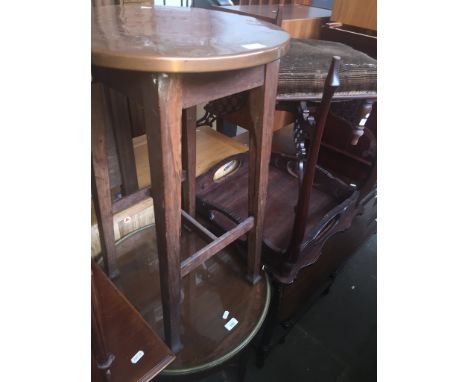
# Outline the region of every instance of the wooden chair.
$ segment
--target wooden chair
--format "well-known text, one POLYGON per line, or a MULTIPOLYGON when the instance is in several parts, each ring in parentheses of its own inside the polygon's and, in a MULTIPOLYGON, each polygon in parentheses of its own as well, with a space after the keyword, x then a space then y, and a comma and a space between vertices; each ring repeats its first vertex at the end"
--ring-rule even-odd
MULTIPOLYGON (((377 97, 377 61, 364 53, 339 42, 307 39, 291 39, 290 51, 281 60, 278 83, 277 102, 273 128, 275 132, 273 139, 273 151, 291 155, 295 155, 294 132, 290 125, 305 112, 313 115, 321 98, 330 57, 335 55, 343 58, 340 73, 342 86, 334 95, 332 101, 330 118, 328 119, 319 159, 321 165, 347 182, 360 188, 361 192, 360 199, 364 198, 375 188, 376 178, 376 129, 366 128, 372 122, 375 127, 376 113, 375 108, 377 97), (279 130, 288 126, 290 130, 284 131, 279 130)), ((223 124, 227 122, 234 123, 249 130, 253 123, 249 118, 249 106, 243 93, 211 102, 205 106, 206 113, 204 117, 197 121, 197 125, 213 125, 215 121, 218 130, 222 131, 223 124)))
MULTIPOLYGON (((351 101, 349 102, 333 104, 331 111, 331 123, 326 132, 330 135, 324 137, 323 145, 319 163, 348 182, 357 185, 361 191, 360 210, 364 209, 364 203, 376 196, 377 170, 377 150, 376 146, 377 138, 377 103, 351 101), (341 138, 346 131, 345 124, 351 125, 355 123, 369 114, 363 130, 363 135, 358 144, 354 146, 348 145, 341 138)), ((343 43, 376 59, 377 55, 377 22, 376 11, 377 5, 375 0, 336 0, 333 6, 331 22, 323 26, 320 39, 343 43)))
MULTIPOLYGON (((343 182, 316 164, 332 97, 338 85, 339 58, 334 57, 327 77, 322 99, 316 118, 302 110, 304 118, 296 122, 297 130, 302 136, 301 146, 303 155, 299 157, 281 154, 272 154, 270 166, 270 174, 263 242, 264 247, 262 260, 276 281, 286 284, 293 282, 299 270, 315 262, 320 255, 322 246, 330 236, 349 227, 353 216, 353 207, 360 193, 353 187, 343 182)), ((248 194, 244 191, 248 172, 248 164, 245 156, 241 154, 223 161, 197 180, 197 211, 223 232, 228 230, 246 215, 245 202, 248 194), (235 171, 221 178, 215 177, 216 172, 227 164, 232 165, 235 160, 235 171)))

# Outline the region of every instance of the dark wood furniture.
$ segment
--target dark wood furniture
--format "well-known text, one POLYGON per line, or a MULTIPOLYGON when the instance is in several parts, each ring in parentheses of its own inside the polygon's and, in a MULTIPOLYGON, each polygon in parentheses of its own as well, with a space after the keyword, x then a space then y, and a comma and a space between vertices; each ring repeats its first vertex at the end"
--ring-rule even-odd
MULTIPOLYGON (((248 145, 240 143, 225 136, 208 127, 201 127, 196 129, 196 175, 197 177, 203 174, 216 164, 229 156, 245 152, 248 150, 248 145)), ((153 201, 151 197, 149 197, 132 206, 113 215, 115 241, 130 233, 146 225, 155 223, 153 201)), ((148 148, 146 135, 141 135, 132 139, 133 150, 134 154, 139 188, 143 188, 147 187, 151 184, 149 163, 148 156, 148 148)), ((99 232, 96 217, 92 208, 91 227, 91 248, 92 256, 97 259, 100 258, 101 250, 99 239, 99 232)), ((110 179, 111 186, 116 186, 120 185, 120 180, 116 180, 120 172, 117 159, 115 154, 109 153, 108 158, 109 163, 110 179), (114 174, 116 179, 112 182, 112 174, 114 174)), ((112 143, 112 138, 106 141, 110 146, 112 143)))
POLYGON ((332 11, 332 21, 339 22, 345 25, 352 25, 364 29, 377 31, 377 4, 376 0, 335 0, 332 11))
MULTIPOLYGON (((262 261, 273 278, 274 292, 271 309, 258 351, 258 366, 262 365, 270 349, 275 326, 278 321, 282 291, 294 282, 301 270, 317 262, 321 256, 323 247, 329 238, 349 227, 355 215, 354 210, 359 194, 356 189, 333 176, 328 172, 317 166, 318 155, 333 94, 339 85, 338 74, 338 66, 339 58, 333 58, 325 84, 321 103, 314 117, 310 114, 304 102, 300 105, 302 117, 296 121, 296 143, 299 150, 297 157, 278 154, 272 154, 269 174, 270 178, 266 210, 266 223, 264 228, 262 261)), ((246 195, 243 191, 246 174, 246 158, 239 155, 228 159, 224 162, 237 161, 237 170, 222 179, 213 180, 217 167, 197 180, 198 212, 208 219, 223 233, 244 217, 246 212, 242 207, 246 195)), ((306 300, 308 296, 301 296, 306 300)))
MULTIPOLYGON (((353 101, 332 105, 330 123, 329 127, 326 131, 319 159, 319 163, 347 182, 354 184, 361 190, 360 208, 362 209, 366 197, 371 197, 376 194, 377 172, 377 98, 360 101, 353 101), (344 138, 349 127, 360 121, 365 116, 365 122, 361 131, 362 136, 357 145, 348 145, 344 138)), ((336 0, 333 7, 331 22, 324 25, 322 29, 320 38, 324 40, 343 43, 376 59, 377 55, 377 22, 376 11, 377 5, 375 0, 350 1, 336 0)))
POLYGON ((298 4, 307 6, 311 5, 309 0, 237 0, 232 2, 237 5, 259 5, 257 4, 264 5, 283 5, 298 4))
POLYGON ((260 262, 265 198, 268 180, 267 168, 271 147, 271 123, 279 60, 288 48, 289 36, 276 26, 236 15, 200 9, 159 7, 142 5, 117 6, 94 7, 92 11, 92 46, 93 80, 100 83, 125 97, 133 98, 144 107, 145 123, 148 145, 151 179, 151 187, 141 189, 113 203, 110 195, 105 145, 104 125, 109 122, 103 114, 105 98, 97 88, 93 95, 93 117, 92 152, 94 201, 106 269, 111 276, 116 277, 119 270, 114 242, 112 214, 122 210, 148 197, 153 196, 160 270, 160 286, 164 319, 164 338, 174 352, 182 350, 180 318, 181 280, 221 250, 241 236, 248 234, 247 278, 252 285, 260 281, 260 262), (249 172, 248 217, 219 238, 195 220, 195 129, 194 108, 197 104, 247 90, 255 123, 251 135, 249 155, 252 165, 249 172), (181 215, 186 226, 203 237, 209 244, 197 249, 191 256, 184 259, 180 257, 181 215))
MULTIPOLYGON (((372 128, 376 120, 376 113, 373 109, 377 98, 377 66, 376 61, 363 53, 343 44, 328 41, 292 39, 289 53, 281 59, 274 126, 276 151, 295 156, 294 133, 292 128, 286 131, 279 130, 301 118, 303 111, 310 114, 317 108, 317 101, 321 96, 323 85, 323 73, 326 73, 327 62, 332 54, 339 55, 343 61, 341 75, 342 85, 334 94, 330 117, 328 119, 318 163, 338 176, 343 175, 343 180, 358 187, 361 191, 360 199, 364 197, 371 189, 376 180, 376 129, 372 128)), ((203 124, 226 119, 248 129, 252 122, 249 116, 249 105, 237 95, 233 103, 230 97, 210 103, 206 106, 207 115, 197 123, 203 124)))
POLYGON ((91 320, 92 334, 91 338, 92 350, 92 381, 116 381, 150 381, 175 359, 174 355, 154 332, 143 318, 112 283, 98 266, 92 260, 91 267, 91 320))
MULTIPOLYGON (((332 287, 337 274, 352 255, 369 236, 376 233, 377 228, 376 217, 376 195, 368 194, 362 202, 362 208, 360 214, 355 217, 350 227, 345 231, 338 233, 327 240, 322 249, 322 254, 314 264, 301 270, 293 283, 287 285, 279 283, 272 283, 272 303, 264 327, 263 335, 257 350, 257 366, 262 367, 268 355, 273 348, 284 343, 289 332, 318 299, 326 296, 332 287)), ((351 326, 348 330, 353 330, 351 326)))
MULTIPOLYGON (((280 65, 276 108, 273 129, 278 130, 298 119, 296 101, 318 102, 321 97, 321 91, 326 73, 326 63, 333 54, 343 58, 343 86, 335 95, 333 101, 346 103, 344 108, 339 106, 334 107, 347 111, 349 103, 343 101, 358 100, 353 105, 357 105, 357 109, 352 112, 354 118, 347 120, 350 134, 345 134, 349 139, 350 145, 355 146, 363 134, 377 96, 376 61, 369 57, 345 45, 331 42, 308 39, 291 39, 291 50, 283 58, 280 65)), ((209 103, 205 108, 207 112, 203 118, 196 122, 200 125, 207 124, 211 126, 215 120, 218 131, 223 131, 224 121, 233 122, 247 129, 251 126, 252 122, 249 116, 249 105, 239 96, 235 96, 209 103)), ((274 10, 275 6, 267 5, 256 6, 250 5, 244 7, 242 13, 258 17, 278 25, 282 24, 284 6, 279 6, 274 10), (272 8, 276 17, 268 17, 267 13, 260 10, 272 8)), ((233 7, 218 7, 217 9, 228 11, 233 7)), ((234 9, 230 11, 240 12, 234 9)))
MULTIPOLYGON (((348 248, 342 247, 337 251, 322 249, 331 242, 339 245, 340 232, 346 232, 357 213, 362 215, 356 218, 367 222, 353 234, 361 241, 375 229, 374 198, 367 196, 359 209, 358 204, 360 193, 357 186, 348 184, 317 165, 322 140, 326 135, 329 124, 325 124, 336 84, 337 66, 333 76, 329 74, 321 105, 317 111, 315 129, 308 132, 308 137, 303 137, 313 116, 308 114, 306 108, 301 109, 304 117, 296 128, 296 148, 308 151, 298 156, 276 153, 272 154, 270 169, 270 178, 267 203, 266 223, 264 233, 264 248, 262 260, 273 277, 273 297, 271 309, 265 328, 258 355, 260 366, 273 345, 274 327, 279 323, 289 329, 314 299, 330 286, 335 272, 356 246, 348 248), (302 177, 297 161, 306 160, 302 177), (298 182, 297 174, 303 182, 298 182)), ((241 191, 245 175, 245 166, 246 158, 239 155, 222 161, 219 168, 235 159, 238 163, 237 170, 223 180, 214 182, 212 177, 218 167, 198 179, 197 187, 199 199, 198 206, 201 214, 209 219, 223 232, 246 214, 241 207, 241 200, 246 197, 241 191)), ((281 335, 283 339, 288 330, 281 335)), ((343 141, 348 136, 343 134, 343 141)))
POLYGON ((262 20, 275 23, 279 12, 281 12, 281 20, 276 24, 279 25, 290 34, 291 38, 319 38, 321 26, 330 20, 331 11, 325 9, 312 7, 298 4, 287 4, 280 7, 277 5, 266 3, 264 4, 228 6, 213 6, 213 9, 255 17, 262 20))
POLYGON ((344 43, 367 54, 373 58, 377 58, 377 0, 336 0, 333 6, 331 22, 324 25, 321 32, 320 38, 324 40, 335 41, 344 43))
MULTIPOLYGON (((190 380, 196 380, 196 375, 211 372, 238 356, 251 342, 260 329, 265 320, 270 302, 271 291, 269 280, 265 276, 253 286, 245 280, 246 263, 232 245, 222 250, 217 256, 212 257, 181 280, 180 323, 181 340, 184 346, 175 359, 160 375, 171 381, 176 377, 186 377, 190 380), (226 326, 233 318, 238 322, 229 330, 226 326)), ((139 229, 119 240, 116 245, 117 262, 122 275, 114 281, 117 286, 142 315, 145 320, 155 332, 162 336, 164 332, 160 263, 157 256, 156 233, 159 229, 152 224, 139 229)), ((181 239, 181 261, 189 258, 193 251, 206 246, 206 241, 187 227, 183 227, 181 239)))
POLYGON ((320 39, 330 41, 340 42, 352 47, 367 54, 371 57, 377 59, 377 35, 376 31, 363 30, 352 26, 348 26, 338 22, 331 22, 323 25, 320 34, 320 39))
MULTIPOLYGON (((349 227, 353 216, 353 209, 359 193, 356 189, 334 177, 322 168, 317 167, 317 161, 328 112, 333 94, 339 84, 338 76, 339 58, 334 58, 328 74, 322 101, 315 116, 307 115, 305 109, 303 119, 297 123, 297 143, 301 151, 297 157, 273 153, 270 164, 268 196, 266 202, 266 222, 264 227, 263 240, 264 245, 262 259, 274 280, 286 284, 293 282, 300 269, 315 262, 320 255, 322 246, 330 236, 349 227)), ((247 212, 244 206, 248 194, 244 191, 247 178, 247 159, 245 155, 238 155, 227 159, 197 180, 198 211, 224 233, 244 218, 247 212), (233 159, 238 161, 237 170, 220 179, 214 179, 215 172, 233 159)))

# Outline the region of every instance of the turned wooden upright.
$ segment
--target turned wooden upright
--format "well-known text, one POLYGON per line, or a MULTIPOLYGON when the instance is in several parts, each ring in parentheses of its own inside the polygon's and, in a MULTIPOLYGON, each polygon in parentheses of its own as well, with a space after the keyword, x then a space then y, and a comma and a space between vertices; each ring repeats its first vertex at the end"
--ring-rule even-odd
POLYGON ((165 337, 166 342, 175 353, 181 349, 180 332, 180 279, 245 233, 248 237, 248 254, 247 277, 252 284, 259 280, 262 233, 274 110, 280 57, 287 52, 289 41, 289 35, 276 26, 248 17, 196 8, 173 8, 131 4, 127 5, 95 7, 92 11, 92 76, 96 83, 93 95, 93 147, 94 199, 104 260, 109 276, 119 277, 113 234, 112 215, 148 196, 153 196, 158 248, 165 337), (250 139, 250 159, 248 217, 230 231, 218 238, 195 220, 195 105, 250 89, 250 101, 254 126, 250 139), (105 130, 102 126, 111 121, 104 112, 110 91, 126 96, 143 105, 148 143, 151 180, 151 186, 130 193, 112 204, 110 193, 105 156, 105 130), (181 262, 180 255, 181 215, 185 224, 211 243, 181 262))

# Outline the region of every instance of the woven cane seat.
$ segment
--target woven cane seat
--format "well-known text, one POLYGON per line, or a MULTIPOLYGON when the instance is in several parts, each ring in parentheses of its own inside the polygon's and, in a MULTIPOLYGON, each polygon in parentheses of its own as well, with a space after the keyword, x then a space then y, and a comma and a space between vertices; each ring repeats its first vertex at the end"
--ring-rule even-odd
POLYGON ((364 53, 340 43, 328 41, 308 39, 291 39, 290 48, 288 54, 281 58, 280 64, 278 86, 278 97, 310 98, 321 97, 332 56, 341 56, 340 79, 340 86, 335 93, 335 97, 359 95, 376 95, 377 89, 377 61, 364 53))

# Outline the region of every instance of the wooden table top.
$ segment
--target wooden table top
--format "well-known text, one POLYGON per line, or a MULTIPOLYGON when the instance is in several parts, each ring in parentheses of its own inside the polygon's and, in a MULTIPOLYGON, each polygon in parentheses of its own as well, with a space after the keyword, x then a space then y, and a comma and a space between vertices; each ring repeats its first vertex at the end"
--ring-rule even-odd
POLYGON ((118 69, 151 72, 209 72, 239 69, 266 64, 280 58, 289 48, 289 34, 274 25, 249 17, 206 9, 128 4, 121 6, 92 7, 92 61, 94 65, 118 69))
MULTIPOLYGON (((332 12, 328 10, 320 8, 298 5, 289 4, 283 6, 283 20, 298 20, 330 17, 332 12)), ((216 6, 213 8, 221 8, 226 11, 239 14, 269 19, 273 19, 276 17, 276 13, 278 9, 278 5, 269 5, 265 4, 263 5, 250 5, 228 6, 216 6)))

